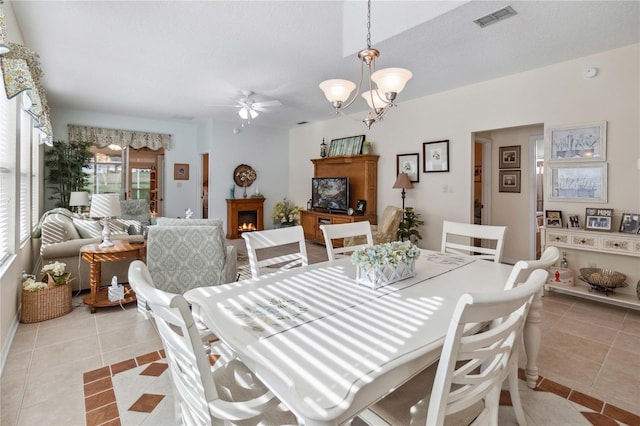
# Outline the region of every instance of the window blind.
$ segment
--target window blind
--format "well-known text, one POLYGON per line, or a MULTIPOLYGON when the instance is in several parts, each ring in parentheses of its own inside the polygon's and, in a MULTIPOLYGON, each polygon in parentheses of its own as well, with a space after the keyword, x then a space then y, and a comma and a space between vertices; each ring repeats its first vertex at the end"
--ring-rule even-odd
MULTIPOLYGON (((30 192, 31 178, 30 174, 31 152, 31 143, 32 123, 31 118, 25 110, 21 109, 20 114, 20 141, 19 145, 20 159, 20 163, 19 186, 20 190, 19 207, 19 235, 21 244, 25 242, 30 236, 30 221, 31 215, 29 214, 30 204, 30 192)), ((25 96, 23 93, 21 96, 25 96)))
MULTIPOLYGON (((10 233, 11 223, 11 195, 14 187, 15 157, 14 150, 16 134, 16 103, 15 98, 9 100, 4 96, 0 96, 0 263, 4 262, 8 257, 13 246, 10 233)), ((0 83, 2 91, 4 93, 4 83, 0 83)))

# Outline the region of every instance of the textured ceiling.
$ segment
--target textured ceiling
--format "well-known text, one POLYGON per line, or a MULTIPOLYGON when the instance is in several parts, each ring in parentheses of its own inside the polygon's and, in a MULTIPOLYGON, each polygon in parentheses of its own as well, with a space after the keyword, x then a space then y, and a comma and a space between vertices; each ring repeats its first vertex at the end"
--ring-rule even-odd
MULTIPOLYGON (((338 1, 41 1, 11 0, 26 46, 40 54, 45 86, 51 106, 160 119, 216 119, 240 125, 240 120, 232 106, 241 96, 242 89, 256 92, 256 101, 278 99, 283 106, 260 115, 254 123, 266 126, 289 128, 302 121, 315 122, 330 118, 331 108, 317 85, 327 78, 344 78, 358 82, 360 63, 354 55, 343 56, 355 44, 366 48, 366 2, 349 3, 347 9, 338 1), (360 7, 361 22, 350 23, 357 14, 352 9, 360 7)), ((430 8, 441 9, 449 6, 438 2, 397 1, 372 3, 372 44, 382 52, 377 68, 402 67, 410 69, 414 76, 398 99, 402 101, 640 42, 640 1, 525 1, 499 2, 486 1, 456 2, 457 8, 433 18, 430 8), (472 20, 510 4, 518 15, 480 30, 472 20), (376 25, 382 35, 376 36, 376 25)), ((349 110, 366 109, 363 100, 349 110)))

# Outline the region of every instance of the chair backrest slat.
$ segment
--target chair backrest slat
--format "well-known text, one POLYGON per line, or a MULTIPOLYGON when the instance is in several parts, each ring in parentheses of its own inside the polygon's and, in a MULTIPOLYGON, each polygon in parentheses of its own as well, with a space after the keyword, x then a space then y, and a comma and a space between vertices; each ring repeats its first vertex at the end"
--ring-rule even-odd
POLYGON ((442 235, 441 252, 466 255, 475 255, 482 259, 492 260, 497 263, 501 262, 502 256, 504 239, 507 228, 504 226, 497 226, 481 225, 444 221, 442 235), (495 247, 475 246, 473 240, 478 239, 495 245, 495 247), (458 237, 458 240, 454 241, 449 239, 458 237))
POLYGON ((520 284, 521 283, 526 281, 531 272, 537 269, 548 269, 556 263, 560 256, 559 249, 553 246, 548 246, 542 254, 539 260, 519 260, 514 266, 509 277, 506 282, 505 289, 509 289, 520 284))
POLYGON ((362 248, 369 247, 374 245, 370 222, 366 221, 359 221, 350 223, 326 225, 320 226, 324 236, 328 259, 332 260, 362 248), (334 246, 333 240, 358 236, 366 236, 366 242, 360 244, 348 246, 334 246))
MULTIPOLYGON (((247 249, 247 254, 253 278, 257 278, 265 272, 262 268, 274 265, 283 264, 280 269, 289 269, 296 266, 303 266, 308 265, 308 258, 303 229, 300 225, 269 230, 243 233, 242 236, 245 241, 247 249), (298 252, 282 254, 276 254, 269 258, 264 258, 258 259, 258 250, 269 248, 274 249, 281 246, 289 245, 290 244, 298 244, 298 252)), ((276 272, 275 269, 270 272, 276 272)))

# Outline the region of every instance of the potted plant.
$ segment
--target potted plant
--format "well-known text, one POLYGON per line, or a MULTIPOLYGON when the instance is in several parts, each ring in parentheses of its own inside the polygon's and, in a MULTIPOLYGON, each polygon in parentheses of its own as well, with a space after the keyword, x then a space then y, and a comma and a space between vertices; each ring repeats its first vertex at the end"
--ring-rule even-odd
POLYGON ((406 207, 403 217, 402 221, 400 223, 397 233, 397 237, 400 241, 404 241, 408 240, 414 243, 419 239, 422 239, 422 237, 418 231, 418 227, 424 225, 424 221, 420 220, 420 215, 414 211, 412 207, 406 207))
POLYGON ((274 207, 274 210, 271 216, 276 227, 289 227, 298 225, 300 217, 300 212, 302 209, 302 207, 295 206, 293 202, 284 198, 282 202, 277 202, 274 207))
POLYGON ((45 150, 45 164, 48 170, 47 182, 54 193, 48 198, 52 200, 57 200, 56 205, 58 207, 68 208, 70 194, 74 191, 80 191, 84 189, 89 182, 88 176, 84 169, 89 167, 93 156, 87 149, 92 145, 90 142, 74 142, 68 143, 61 141, 54 141, 52 147, 45 150))

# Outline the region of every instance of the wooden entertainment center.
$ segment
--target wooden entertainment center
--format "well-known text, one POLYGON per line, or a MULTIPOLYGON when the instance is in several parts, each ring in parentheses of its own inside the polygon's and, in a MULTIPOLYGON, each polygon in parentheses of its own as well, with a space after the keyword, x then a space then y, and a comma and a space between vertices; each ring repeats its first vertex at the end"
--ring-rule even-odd
POLYGON ((301 212, 301 224, 304 230, 305 239, 324 244, 324 238, 319 225, 328 224, 349 223, 359 221, 368 221, 372 224, 377 224, 377 164, 379 156, 375 155, 358 155, 354 156, 336 156, 310 160, 314 163, 314 177, 349 177, 349 205, 355 212, 357 200, 366 200, 365 215, 353 215, 329 213, 321 211, 305 210, 301 212))

